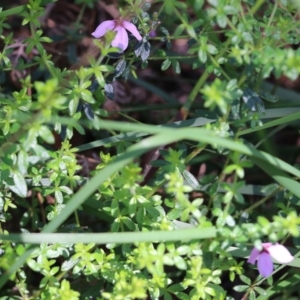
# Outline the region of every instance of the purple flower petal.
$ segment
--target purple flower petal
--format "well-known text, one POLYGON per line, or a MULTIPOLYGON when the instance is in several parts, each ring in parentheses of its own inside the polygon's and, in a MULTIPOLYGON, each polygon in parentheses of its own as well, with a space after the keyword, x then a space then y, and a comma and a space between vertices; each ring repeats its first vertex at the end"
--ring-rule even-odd
POLYGON ((253 264, 255 264, 256 259, 259 257, 260 253, 260 251, 255 248, 253 248, 251 253, 249 257, 247 262, 253 264))
POLYGON ((287 249, 287 248, 282 245, 277 243, 277 244, 269 246, 267 250, 272 258, 276 260, 277 262, 285 264, 291 262, 294 258, 291 254, 287 249))
POLYGON ((151 30, 149 33, 149 37, 156 37, 156 31, 155 30, 151 30))
POLYGON ((123 27, 119 26, 117 26, 114 30, 116 33, 116 35, 111 44, 114 47, 120 48, 122 52, 123 51, 128 47, 128 35, 126 31, 123 27))
POLYGON ((273 270, 273 263, 270 254, 266 252, 261 252, 258 258, 258 262, 257 264, 260 275, 264 277, 268 277, 272 274, 273 270))
POLYGON ((123 21, 122 24, 122 26, 126 29, 131 32, 138 41, 142 40, 142 37, 139 32, 136 26, 130 22, 126 21, 123 21))
POLYGON ((92 34, 95 38, 99 38, 105 35, 107 31, 112 30, 114 29, 116 24, 115 21, 111 20, 107 21, 105 21, 100 24, 92 34))

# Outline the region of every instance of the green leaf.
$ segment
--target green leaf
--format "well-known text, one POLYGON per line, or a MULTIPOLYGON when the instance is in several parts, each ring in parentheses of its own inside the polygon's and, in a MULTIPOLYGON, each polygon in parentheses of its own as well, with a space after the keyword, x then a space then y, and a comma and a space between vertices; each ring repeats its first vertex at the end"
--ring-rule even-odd
POLYGON ((104 87, 104 90, 106 95, 109 99, 114 100, 114 89, 112 84, 106 83, 104 87))
POLYGON ((181 68, 179 62, 176 60, 172 60, 172 64, 173 70, 176 72, 174 73, 180 74, 181 72, 181 68))
POLYGON ((272 103, 275 103, 279 101, 279 98, 269 92, 259 92, 259 95, 265 100, 272 103))
POLYGON ((246 291, 249 287, 248 285, 241 285, 233 287, 234 290, 238 292, 242 292, 246 291))
POLYGON ((250 110, 251 111, 253 111, 264 112, 265 110, 264 104, 262 100, 257 93, 250 89, 251 88, 246 88, 242 97, 243 99, 243 100, 250 110))
POLYGON ((120 223, 119 220, 115 219, 111 226, 111 231, 114 232, 118 232, 120 227, 120 223))
POLYGON ((184 287, 180 284, 174 284, 170 286, 167 288, 168 291, 172 293, 179 292, 184 290, 184 287))
POLYGON ((200 190, 201 188, 201 187, 198 181, 189 171, 185 170, 182 173, 183 177, 186 182, 184 183, 186 184, 193 188, 193 190, 200 190))
POLYGON ((55 194, 55 198, 57 203, 62 204, 63 202, 63 196, 61 192, 62 191, 56 190, 54 194, 55 194))
POLYGON ((204 4, 204 0, 194 0, 192 3, 194 7, 195 11, 199 11, 203 6, 204 4))
POLYGON ((208 0, 208 1, 212 6, 217 7, 219 4, 219 0, 208 0))
POLYGON ((225 5, 224 7, 224 11, 226 14, 230 14, 233 15, 238 13, 238 9, 236 7, 229 5, 225 5))
POLYGON ((95 114, 94 116, 94 112, 91 105, 89 103, 83 102, 82 103, 83 109, 85 114, 89 120, 94 120, 95 114))
POLYGON ((249 296, 249 300, 255 300, 256 298, 256 296, 254 290, 250 290, 249 296))
POLYGON ((81 92, 80 95, 83 101, 87 102, 91 104, 95 103, 95 101, 91 92, 92 91, 86 90, 85 90, 81 92))
POLYGON ((141 57, 142 61, 145 62, 148 58, 150 54, 151 46, 149 42, 147 42, 139 41, 135 46, 134 52, 136 56, 137 57, 141 57))
POLYGON ((167 300, 172 300, 173 298, 170 293, 166 292, 164 294, 164 298, 162 299, 167 300))
POLYGON ((73 192, 69 187, 65 186, 61 186, 59 187, 60 191, 64 192, 64 193, 69 195, 73 194, 73 192))
POLYGON ((49 144, 53 144, 55 141, 54 137, 50 129, 46 126, 43 126, 43 124, 40 128, 39 132, 39 136, 47 143, 49 144))
POLYGON ((134 223, 130 218, 126 217, 122 217, 121 219, 124 224, 131 230, 134 231, 136 227, 134 223))
POLYGON ((19 172, 23 175, 25 175, 27 173, 27 169, 29 164, 28 156, 27 152, 21 149, 18 154, 18 163, 17 161, 19 172))
POLYGON ((76 113, 79 101, 79 100, 77 96, 74 96, 70 102, 69 103, 69 112, 71 116, 75 114, 76 113))
POLYGON ((182 214, 182 209, 179 209, 175 208, 171 210, 170 210, 167 215, 169 220, 175 220, 179 218, 182 214))
POLYGON ((161 26, 160 25, 160 30, 165 36, 169 36, 169 32, 165 27, 161 26))
POLYGON ((258 222, 263 228, 267 228, 270 224, 270 223, 267 218, 266 218, 263 216, 258 216, 257 220, 258 222))
POLYGON ((221 28, 225 28, 227 26, 227 22, 226 15, 220 14, 218 14, 216 18, 217 18, 217 22, 218 24, 221 28))
POLYGON ((200 48, 198 52, 198 56, 200 61, 203 63, 205 63, 207 60, 207 55, 205 49, 200 48))
POLYGON ((174 258, 174 262, 176 267, 181 270, 185 270, 187 269, 187 265, 184 259, 180 256, 175 256, 174 258))
POLYGON ((249 286, 251 285, 251 280, 247 277, 243 275, 240 275, 240 277, 241 281, 242 281, 249 286))
POLYGON ((115 78, 116 78, 122 75, 126 67, 126 61, 127 60, 124 59, 120 60, 117 64, 115 68, 115 76, 114 74, 115 78))
POLYGON ((171 60, 167 59, 165 60, 164 60, 162 64, 161 69, 163 71, 167 70, 170 66, 171 64, 171 60))
POLYGON ((181 292, 177 292, 176 295, 178 298, 178 299, 183 300, 191 300, 191 297, 185 293, 181 292))
POLYGON ((25 180, 21 173, 17 172, 14 172, 13 176, 14 186, 9 186, 10 189, 19 196, 23 198, 25 198, 27 195, 27 185, 25 180))
POLYGON ((218 50, 214 45, 208 44, 207 47, 207 51, 211 54, 216 55, 214 54, 218 54, 218 50))
POLYGON ((267 295, 266 291, 263 289, 257 286, 255 286, 254 289, 257 293, 264 296, 267 295))
POLYGON ((63 272, 67 271, 71 269, 78 263, 80 259, 75 259, 71 258, 71 259, 64 261, 61 266, 61 271, 63 272))
POLYGON ((197 39, 197 35, 194 29, 191 25, 187 25, 186 28, 188 35, 192 38, 197 39))
POLYGON ((146 61, 148 58, 150 54, 151 46, 149 42, 145 42, 144 44, 143 42, 143 49, 140 56, 141 56, 142 61, 145 62, 146 62, 146 61))

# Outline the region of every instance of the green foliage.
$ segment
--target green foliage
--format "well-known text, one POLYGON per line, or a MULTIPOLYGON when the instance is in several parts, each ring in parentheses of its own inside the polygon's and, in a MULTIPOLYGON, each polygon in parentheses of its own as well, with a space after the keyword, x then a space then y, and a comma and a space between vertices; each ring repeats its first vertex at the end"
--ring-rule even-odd
POLYGON ((71 4, 79 9, 75 23, 63 25, 63 35, 50 34, 43 18, 59 1, 30 0, 26 5, 0 10, 0 188, 0 298, 14 297, 21 299, 233 299, 229 284, 244 299, 262 299, 274 295, 283 298, 299 297, 297 270, 300 266, 299 251, 299 200, 300 194, 297 140, 294 147, 282 145, 277 132, 299 132, 299 93, 276 87, 285 79, 292 86, 300 74, 300 65, 298 5, 295 1, 278 0, 272 1, 232 0, 156 1, 152 8, 151 3, 139 0, 120 1, 120 15, 137 26, 142 38, 139 42, 130 36, 128 49, 124 53, 110 46, 117 33, 109 31, 99 40, 94 38, 92 47, 98 54, 84 54, 85 63, 80 64, 82 58, 74 46, 89 35, 83 16, 89 8, 95 13, 98 2, 93 0, 76 0, 71 4), (154 108, 147 105, 126 108, 118 114, 136 123, 105 120, 113 114, 104 104, 108 98, 113 100, 120 96, 118 81, 132 81, 159 96, 165 102, 154 108), (295 259, 286 265, 277 265, 269 279, 258 277, 245 261, 253 246, 262 252, 264 242, 288 244, 295 259), (147 122, 158 124, 152 117, 152 109, 162 112, 167 107, 176 118, 158 126, 143 124, 144 120, 135 120, 129 111, 148 110, 147 122), (151 84, 142 80, 140 70, 148 68, 168 75, 172 91, 163 90, 158 80, 151 84), (60 39, 67 44, 66 62, 60 62, 60 49, 52 51, 50 45, 60 39), (19 20, 28 33, 20 39, 11 19, 19 20), (82 150, 92 150, 95 165, 91 168, 85 155, 82 150), (185 102, 179 101, 178 88, 186 91, 185 102), (88 136, 90 144, 84 144, 77 136, 88 136), (267 88, 267 81, 275 83, 274 88, 267 88), (15 83, 12 73, 21 75, 15 83), (79 140, 78 147, 71 146, 79 140))

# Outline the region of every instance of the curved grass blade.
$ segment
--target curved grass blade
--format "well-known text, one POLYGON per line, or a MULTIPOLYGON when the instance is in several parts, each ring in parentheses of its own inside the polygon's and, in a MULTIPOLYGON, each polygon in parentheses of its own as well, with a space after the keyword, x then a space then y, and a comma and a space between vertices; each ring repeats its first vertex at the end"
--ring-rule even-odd
POLYGON ((240 136, 258 131, 268 128, 276 126, 283 124, 287 124, 289 123, 300 119, 300 112, 298 112, 293 114, 268 122, 261 126, 256 126, 256 127, 241 131, 237 133, 237 136, 240 136))
POLYGON ((21 234, 0 235, 0 239, 5 240, 9 240, 14 242, 18 242, 32 244, 49 243, 50 240, 53 243, 85 243, 106 244, 113 243, 120 244, 140 242, 151 242, 174 241, 186 241, 196 239, 216 238, 216 227, 198 228, 192 228, 170 231, 160 231, 138 232, 129 232, 107 233, 83 233, 85 234, 77 233, 41 233, 21 234))

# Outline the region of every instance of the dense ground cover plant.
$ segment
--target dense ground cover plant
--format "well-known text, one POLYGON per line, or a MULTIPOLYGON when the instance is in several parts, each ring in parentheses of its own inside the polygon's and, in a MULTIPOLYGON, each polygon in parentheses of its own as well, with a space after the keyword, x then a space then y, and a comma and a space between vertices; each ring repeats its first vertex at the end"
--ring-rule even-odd
POLYGON ((4 2, 0 15, 0 241, 0 299, 278 299, 299 299, 299 217, 300 177, 299 136, 300 8, 296 0, 244 0, 144 1, 138 0, 110 1, 76 0, 72 1, 31 0, 4 2))

